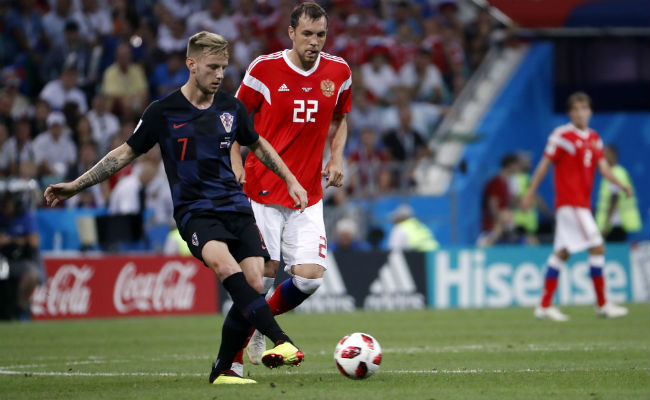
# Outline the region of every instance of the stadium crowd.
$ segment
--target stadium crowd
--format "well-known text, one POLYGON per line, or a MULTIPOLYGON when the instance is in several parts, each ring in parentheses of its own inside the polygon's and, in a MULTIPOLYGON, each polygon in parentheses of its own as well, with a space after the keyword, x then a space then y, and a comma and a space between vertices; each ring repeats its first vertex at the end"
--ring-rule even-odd
MULTIPOLYGON (((52 183, 76 177, 131 135, 145 107, 181 85, 188 78, 184 52, 189 36, 201 30, 215 31, 231 41, 230 64, 221 90, 235 93, 248 65, 256 56, 292 47, 287 35, 288 13, 295 1, 213 0, 28 0, 0 1, 0 178, 19 178, 37 181, 42 189, 52 183)), ((347 182, 344 189, 329 191, 325 204, 344 205, 348 196, 374 196, 409 188, 409 172, 415 163, 433 154, 427 143, 439 121, 488 50, 495 25, 486 9, 460 20, 462 3, 451 0, 388 1, 372 0, 336 1, 320 2, 329 13, 329 27, 325 51, 346 58, 353 75, 353 100, 346 151, 347 182)), ((159 153, 155 150, 101 185, 91 188, 65 203, 63 207, 107 208, 113 213, 139 212, 142 206, 152 210, 151 220, 161 225, 170 222, 171 200, 159 153)))

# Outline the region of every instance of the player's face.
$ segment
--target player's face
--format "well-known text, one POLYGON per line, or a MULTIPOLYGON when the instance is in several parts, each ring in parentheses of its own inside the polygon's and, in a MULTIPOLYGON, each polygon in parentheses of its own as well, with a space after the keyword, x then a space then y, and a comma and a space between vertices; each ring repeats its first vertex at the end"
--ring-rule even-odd
POLYGON ((303 14, 299 19, 295 30, 290 25, 289 30, 289 35, 293 43, 293 49, 296 53, 304 66, 314 64, 325 43, 327 31, 327 22, 324 16, 318 19, 312 19, 303 14))
POLYGON ((217 54, 206 54, 204 53, 195 59, 189 58, 187 63, 194 80, 196 86, 203 94, 210 95, 216 93, 219 88, 224 77, 224 71, 228 64, 228 59, 227 55, 223 53, 217 54))
POLYGON ((587 129, 592 113, 591 109, 588 103, 583 101, 577 101, 579 102, 574 102, 569 112, 569 114, 572 124, 581 129, 587 129))

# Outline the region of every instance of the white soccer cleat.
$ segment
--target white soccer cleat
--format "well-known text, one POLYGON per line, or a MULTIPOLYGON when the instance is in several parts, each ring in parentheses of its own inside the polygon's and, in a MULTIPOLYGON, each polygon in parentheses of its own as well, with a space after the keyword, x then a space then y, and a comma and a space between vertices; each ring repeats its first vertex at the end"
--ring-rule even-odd
POLYGON ((617 318, 625 316, 628 314, 628 309, 624 307, 609 302, 600 307, 596 306, 596 313, 599 317, 608 318, 617 318))
POLYGON ((266 350, 266 337, 262 333, 257 330, 255 330, 249 341, 249 342, 246 348, 246 351, 249 362, 254 365, 258 365, 262 363, 262 355, 266 350))
POLYGON ((549 307, 544 307, 538 306, 534 312, 534 316, 538 319, 542 320, 546 319, 558 322, 565 322, 569 320, 569 317, 565 314, 564 314, 556 308, 551 306, 549 307))

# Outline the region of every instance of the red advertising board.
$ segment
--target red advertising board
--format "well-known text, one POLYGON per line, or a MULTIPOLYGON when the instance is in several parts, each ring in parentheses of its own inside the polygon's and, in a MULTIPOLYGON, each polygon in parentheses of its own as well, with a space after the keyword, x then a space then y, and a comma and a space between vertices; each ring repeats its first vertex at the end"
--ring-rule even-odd
POLYGON ((95 258, 53 258, 45 259, 48 277, 46 285, 37 287, 31 299, 31 310, 34 319, 58 319, 180 314, 216 313, 218 309, 218 300, 215 274, 194 258, 153 256, 103 256, 95 258))

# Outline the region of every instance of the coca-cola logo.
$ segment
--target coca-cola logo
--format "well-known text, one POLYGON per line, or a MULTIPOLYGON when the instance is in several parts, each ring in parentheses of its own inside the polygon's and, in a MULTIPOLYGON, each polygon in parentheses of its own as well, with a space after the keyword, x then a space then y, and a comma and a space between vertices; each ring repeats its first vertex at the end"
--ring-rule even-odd
POLYGON ((184 263, 177 261, 167 261, 159 272, 145 273, 138 274, 135 264, 131 262, 127 263, 121 270, 116 281, 113 294, 113 300, 116 310, 121 313, 128 313, 134 310, 143 311, 174 311, 191 310, 194 303, 196 288, 191 279, 198 271, 197 266, 190 262, 184 263))
POLYGON ((58 269, 54 276, 49 279, 46 285, 40 286, 36 288, 33 294, 31 302, 31 312, 35 315, 43 315, 48 314, 52 316, 61 315, 80 315, 87 314, 90 306, 91 289, 87 284, 94 273, 93 268, 86 265, 79 267, 73 264, 65 264, 58 269))

